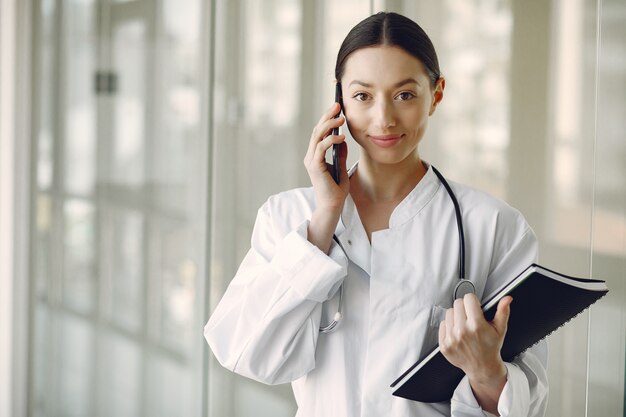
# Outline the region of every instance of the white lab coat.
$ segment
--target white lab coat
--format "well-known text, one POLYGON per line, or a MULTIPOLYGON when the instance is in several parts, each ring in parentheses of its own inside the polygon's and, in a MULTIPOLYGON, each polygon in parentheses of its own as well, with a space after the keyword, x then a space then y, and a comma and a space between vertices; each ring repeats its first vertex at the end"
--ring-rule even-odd
MULTIPOLYGON (((297 417, 335 417, 484 416, 465 377, 456 389, 451 402, 431 404, 411 401, 391 395, 390 384, 422 355, 436 345, 439 325, 446 308, 451 308, 453 287, 458 283, 459 243, 453 204, 444 188, 431 169, 391 214, 389 229, 373 232, 370 244, 352 199, 348 196, 336 232, 348 257, 334 241, 328 255, 307 241, 307 226, 315 205, 313 188, 294 189, 271 197, 259 210, 249 251, 221 301, 205 326, 204 334, 218 361, 231 371, 268 384, 291 382, 298 406, 297 417), (337 310, 339 285, 344 282, 343 320, 334 332, 322 335, 318 329, 329 322, 337 310)), ((484 299, 536 260, 537 246, 535 235, 520 213, 504 203, 482 192, 450 182, 462 208, 466 243, 466 274, 475 284, 479 298, 484 299)), ((507 365, 508 380, 498 405, 499 413, 504 416, 543 416, 547 400, 546 347, 543 341, 507 365)))

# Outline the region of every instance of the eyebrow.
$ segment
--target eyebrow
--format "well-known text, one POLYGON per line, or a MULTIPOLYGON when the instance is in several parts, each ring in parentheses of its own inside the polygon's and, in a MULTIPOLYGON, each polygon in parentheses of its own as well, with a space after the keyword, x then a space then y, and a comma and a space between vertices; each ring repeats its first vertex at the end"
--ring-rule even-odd
MULTIPOLYGON (((417 84, 419 87, 420 83, 418 81, 412 78, 409 78, 402 80, 393 85, 394 89, 404 85, 409 84, 417 84)), ((351 86, 354 84, 357 84, 367 88, 371 88, 372 84, 367 83, 363 81, 358 80, 354 80, 348 85, 351 86)))

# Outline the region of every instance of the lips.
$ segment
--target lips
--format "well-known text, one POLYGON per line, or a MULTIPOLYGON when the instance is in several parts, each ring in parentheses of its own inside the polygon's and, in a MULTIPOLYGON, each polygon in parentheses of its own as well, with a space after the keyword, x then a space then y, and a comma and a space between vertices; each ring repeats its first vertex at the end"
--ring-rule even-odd
POLYGON ((403 135, 399 134, 391 134, 387 135, 369 135, 371 141, 378 146, 385 148, 392 147, 402 139, 403 135))

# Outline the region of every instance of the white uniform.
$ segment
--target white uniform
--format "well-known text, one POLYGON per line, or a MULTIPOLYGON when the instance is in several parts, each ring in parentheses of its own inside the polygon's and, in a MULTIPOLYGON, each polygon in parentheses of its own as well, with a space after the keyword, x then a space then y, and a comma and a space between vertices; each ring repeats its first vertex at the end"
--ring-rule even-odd
MULTIPOLYGON (((438 325, 452 302, 452 292, 458 280, 459 242, 453 204, 431 167, 415 188, 394 210, 389 221, 389 229, 373 232, 370 244, 352 199, 348 196, 336 232, 348 257, 334 241, 327 256, 307 240, 307 227, 315 205, 313 188, 296 189, 272 196, 259 210, 251 242, 252 246, 204 330, 205 336, 219 362, 231 371, 268 384, 291 382, 298 406, 297 417, 373 417, 484 416, 465 377, 456 389, 451 402, 431 404, 411 401, 391 395, 390 384, 422 355, 437 345, 438 325), (319 327, 328 323, 337 311, 339 285, 344 282, 343 320, 334 332, 320 335, 319 327)), ((519 212, 489 195, 455 183, 450 183, 462 207, 466 244, 466 275, 474 282, 479 298, 485 299, 537 259, 537 245, 535 235, 519 212)), ((497 406, 502 416, 543 416, 547 400, 546 347, 543 341, 507 365, 508 381, 497 406)))

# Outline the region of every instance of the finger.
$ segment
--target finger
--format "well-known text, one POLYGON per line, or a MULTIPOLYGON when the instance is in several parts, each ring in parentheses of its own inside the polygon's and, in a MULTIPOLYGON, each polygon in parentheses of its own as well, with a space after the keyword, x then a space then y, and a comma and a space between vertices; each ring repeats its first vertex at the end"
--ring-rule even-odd
POLYGON ((498 304, 496 313, 492 322, 496 329, 500 335, 504 335, 506 333, 508 321, 510 314, 510 306, 513 300, 511 296, 506 296, 501 299, 498 304))
POLYGON ((454 322, 454 309, 447 309, 446 311, 445 324, 446 334, 446 338, 448 341, 453 340, 453 332, 455 323, 454 322))
POLYGON ((467 320, 464 303, 463 304, 463 299, 456 299, 454 302, 454 322, 455 328, 460 329, 464 327, 467 320))
POLYGON ((444 348, 446 340, 445 341, 446 335, 446 324, 445 320, 441 322, 440 322, 438 334, 438 342, 440 346, 440 347, 444 348))
POLYGON ((331 134, 333 129, 338 128, 344 124, 345 120, 344 116, 340 116, 340 117, 328 119, 317 125, 315 129, 315 133, 320 140, 327 136, 331 134))
POLYGON ((307 155, 312 156, 318 143, 326 137, 329 136, 333 128, 340 127, 345 121, 345 117, 340 117, 336 119, 330 119, 321 121, 314 128, 309 142, 309 146, 307 151, 307 155))
POLYGON ((334 102, 320 118, 318 121, 317 125, 321 124, 325 121, 335 117, 340 111, 340 107, 339 103, 335 102, 334 102))
POLYGON ((470 321, 474 324, 477 324, 485 320, 483 311, 479 300, 477 296, 472 293, 468 293, 463 297, 465 307, 465 311, 467 316, 468 321, 470 321))
POLYGON ((334 144, 339 144, 345 141, 345 135, 330 135, 323 139, 316 147, 313 157, 312 164, 320 163, 321 164, 325 164, 326 158, 326 153, 330 148, 334 144))
POLYGON ((308 147, 307 152, 305 156, 305 162, 313 158, 317 147, 320 142, 330 135, 333 127, 337 127, 333 125, 342 123, 339 121, 336 120, 327 122, 332 123, 328 126, 321 126, 317 125, 312 132, 308 147), (323 129, 324 131, 320 133, 323 129))
POLYGON ((333 128, 338 127, 343 124, 344 118, 339 116, 338 110, 336 113, 330 114, 326 113, 322 115, 320 119, 313 129, 313 135, 311 136, 316 136, 318 138, 322 138, 328 135, 333 128))

